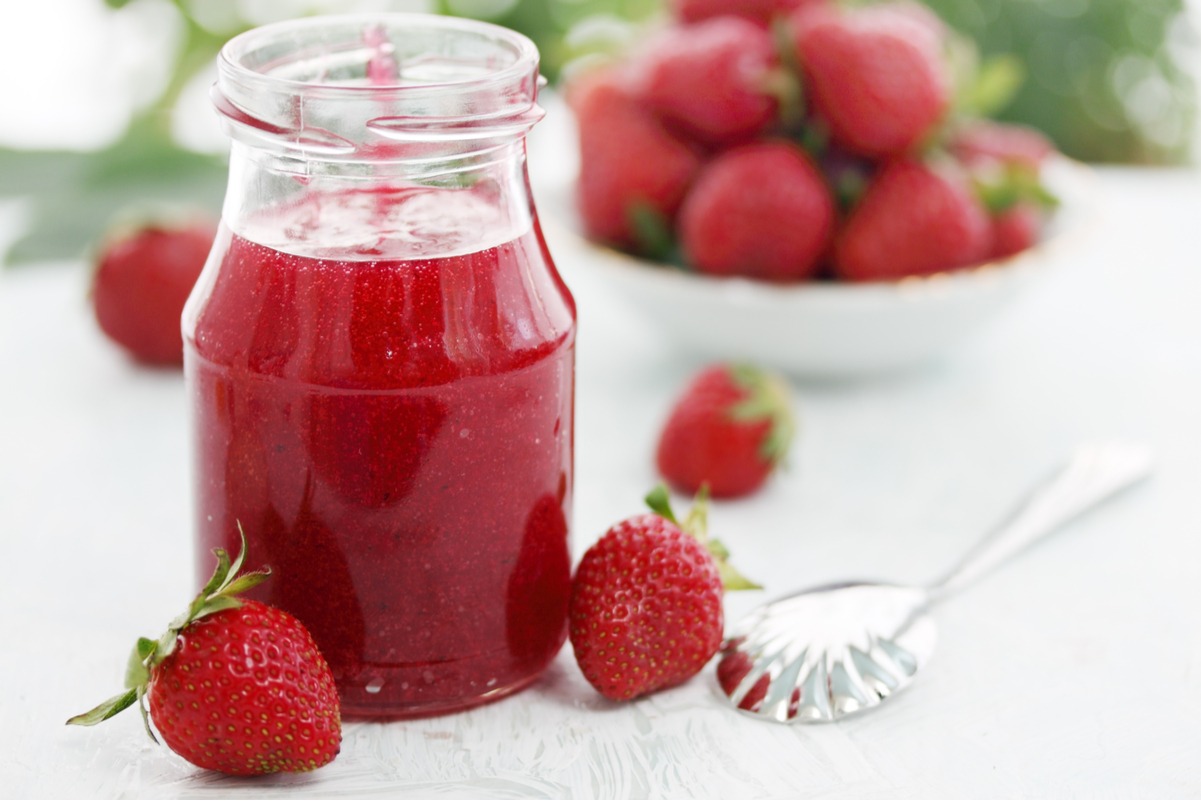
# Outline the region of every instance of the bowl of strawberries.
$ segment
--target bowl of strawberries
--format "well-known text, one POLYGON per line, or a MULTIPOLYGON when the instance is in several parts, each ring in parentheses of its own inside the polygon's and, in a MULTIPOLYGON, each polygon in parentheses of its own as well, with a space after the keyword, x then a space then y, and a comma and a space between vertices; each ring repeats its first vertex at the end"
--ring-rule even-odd
POLYGON ((714 358, 759 361, 801 376, 854 376, 899 370, 930 360, 982 327, 1051 262, 1066 232, 1080 229, 1087 169, 1061 156, 1038 130, 993 121, 988 116, 1016 86, 1021 74, 1009 60, 980 63, 971 46, 926 7, 908 0, 846 6, 827 0, 762 0, 733 4, 704 0, 674 0, 675 21, 652 32, 631 53, 573 75, 564 92, 575 123, 579 169, 564 226, 549 226, 548 235, 584 243, 587 264, 680 344, 714 358))

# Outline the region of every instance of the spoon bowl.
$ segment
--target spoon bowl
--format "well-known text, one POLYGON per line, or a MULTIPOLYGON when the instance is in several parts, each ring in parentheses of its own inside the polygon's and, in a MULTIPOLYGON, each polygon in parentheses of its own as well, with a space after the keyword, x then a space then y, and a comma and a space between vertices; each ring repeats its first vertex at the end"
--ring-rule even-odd
POLYGON ((1026 501, 1018 511, 943 578, 927 587, 858 582, 833 584, 797 592, 757 608, 736 625, 723 645, 717 672, 719 688, 731 705, 749 715, 782 723, 830 722, 877 707, 912 682, 933 651, 938 635, 928 610, 1019 552, 1128 486, 1135 484, 1152 472, 1150 449, 1139 443, 1107 441, 1081 445, 1065 468, 1026 501))
POLYGON ((908 685, 931 655, 937 639, 936 625, 926 612, 930 600, 927 592, 919 588, 875 583, 843 583, 809 589, 760 607, 742 621, 726 642, 718 675, 722 689, 737 708, 778 721, 828 722, 875 707, 908 685), (796 637, 798 630, 808 633, 803 639, 796 637))

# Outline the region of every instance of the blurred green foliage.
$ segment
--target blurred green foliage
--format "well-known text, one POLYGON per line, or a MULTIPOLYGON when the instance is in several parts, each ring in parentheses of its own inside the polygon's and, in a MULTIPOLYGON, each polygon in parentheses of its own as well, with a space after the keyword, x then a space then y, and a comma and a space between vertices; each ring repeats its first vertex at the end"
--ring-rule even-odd
MULTIPOLYGON (((1083 160, 1155 164, 1177 163, 1187 158, 1196 116, 1196 87, 1179 62, 1183 49, 1197 46, 1197 31, 1188 29, 1183 0, 924 0, 953 26, 977 41, 985 59, 1011 53, 1025 68, 1026 81, 1000 117, 1041 127, 1070 155, 1083 160)), ((217 213, 225 170, 221 158, 186 151, 171 138, 170 115, 186 83, 212 60, 224 40, 251 24, 238 15, 240 0, 173 0, 183 21, 184 38, 162 96, 135 116, 123 139, 96 152, 34 152, 0 148, 0 196, 23 196, 32 200, 30 228, 7 254, 6 264, 77 256, 102 233, 112 215, 126 205, 195 204, 217 213), (210 20, 218 9, 225 25, 215 30, 210 20)), ((428 0, 439 12, 483 18, 523 31, 537 42, 543 54, 543 70, 552 79, 574 60, 591 52, 619 47, 642 24, 666 17, 665 0, 428 0)), ((313 0, 295 0, 296 14, 330 9, 313 0)), ((137 0, 95 0, 116 10, 137 0)), ((1006 81, 1010 70, 996 72, 997 80, 1006 81)))
POLYGON ((984 56, 1011 52, 1023 61, 1027 78, 1010 104, 997 115, 1002 119, 1031 124, 1047 132, 1068 156, 1092 162, 1171 163, 1187 159, 1196 117, 1197 90, 1193 79, 1180 64, 1183 49, 1197 46, 1197 30, 1189 30, 1183 0, 923 0, 953 26, 976 40, 984 56))

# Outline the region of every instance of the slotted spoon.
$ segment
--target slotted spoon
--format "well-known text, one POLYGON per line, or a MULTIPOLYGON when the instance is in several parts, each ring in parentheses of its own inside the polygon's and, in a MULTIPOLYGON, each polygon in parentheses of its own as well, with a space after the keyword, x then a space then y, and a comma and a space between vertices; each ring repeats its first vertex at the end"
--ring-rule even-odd
POLYGON ((874 708, 911 683, 932 652, 936 641, 936 626, 926 612, 1030 545, 1123 489, 1151 474, 1153 456, 1145 445, 1130 442, 1108 441, 1082 445, 1058 474, 1029 497, 1023 505, 943 578, 925 587, 859 582, 840 583, 803 590, 757 608, 738 624, 724 644, 717 670, 720 691, 737 709, 759 718, 788 723, 829 722, 874 708))

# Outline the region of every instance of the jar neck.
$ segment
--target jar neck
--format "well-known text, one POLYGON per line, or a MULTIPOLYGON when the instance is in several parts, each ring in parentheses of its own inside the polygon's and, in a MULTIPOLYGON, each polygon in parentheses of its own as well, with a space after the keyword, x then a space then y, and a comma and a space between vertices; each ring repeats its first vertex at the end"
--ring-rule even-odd
POLYGON ((254 243, 294 255, 341 260, 410 259, 439 258, 480 251, 520 238, 532 228, 534 214, 526 168, 524 140, 518 140, 471 157, 446 161, 332 162, 290 159, 236 142, 231 149, 229 179, 223 210, 223 223, 235 234, 254 243))
POLYGON ((539 86, 537 49, 525 37, 494 25, 434 15, 381 14, 307 18, 258 28, 233 39, 222 51, 212 99, 233 142, 224 218, 232 232, 263 245, 305 255, 421 256, 428 249, 441 256, 451 243, 460 248, 474 227, 477 245, 498 244, 527 232, 533 217, 525 169, 525 134, 544 114, 536 103, 539 86))

